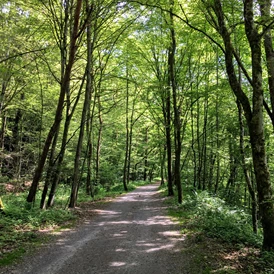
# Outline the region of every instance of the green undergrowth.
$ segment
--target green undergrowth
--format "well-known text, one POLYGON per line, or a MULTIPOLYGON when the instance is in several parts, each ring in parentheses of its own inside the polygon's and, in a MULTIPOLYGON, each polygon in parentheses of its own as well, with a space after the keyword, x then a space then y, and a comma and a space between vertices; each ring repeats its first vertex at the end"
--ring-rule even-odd
MULTIPOLYGON (((195 244, 202 239, 216 239, 221 245, 240 253, 244 250, 249 249, 259 252, 260 256, 254 256, 254 260, 251 259, 250 265, 254 263, 254 268, 261 270, 263 272, 253 272, 256 273, 262 273, 266 274, 270 273, 274 273, 274 252, 261 252, 263 236, 261 227, 256 235, 253 232, 251 214, 244 209, 229 206, 225 201, 218 197, 209 194, 208 192, 204 191, 197 192, 192 189, 184 189, 183 203, 179 205, 176 199, 176 195, 166 200, 166 202, 169 206, 169 214, 180 223, 182 229, 182 233, 195 240, 195 244)), ((238 272, 221 272, 219 273, 238 273, 238 272)), ((242 273, 253 273, 252 271, 250 272, 239 272, 242 273)), ((198 257, 199 253, 194 255, 198 257)))
POLYGON ((56 228, 69 221, 73 221, 75 217, 71 212, 58 206, 55 208, 47 210, 40 210, 37 204, 29 210, 26 201, 26 193, 11 193, 13 194, 3 195, 2 199, 5 206, 4 213, 0 214, 0 266, 7 265, 19 258, 30 248, 30 245, 34 246, 40 243, 46 239, 45 233, 39 233, 43 230, 51 231, 56 228))
POLYGON ((199 231, 210 237, 221 239, 222 241, 240 245, 242 244, 248 246, 261 247, 262 239, 262 232, 260 228, 258 234, 253 234, 251 215, 243 209, 229 206, 225 201, 218 197, 210 195, 207 191, 198 192, 191 190, 187 190, 184 194, 183 204, 178 205, 175 199, 169 199, 168 202, 170 205, 170 215, 179 219, 181 223, 185 222, 186 224, 185 229, 189 228, 192 230, 199 231))
MULTIPOLYGON (((39 206, 41 191, 37 193, 36 201, 30 209, 30 205, 26 202, 27 192, 9 193, 2 194, 1 196, 4 206, 4 213, 0 213, 0 266, 8 265, 16 259, 20 258, 27 250, 46 241, 51 232, 66 227, 72 226, 77 218, 73 211, 68 210, 68 206, 70 191, 70 187, 65 185, 60 185, 57 192, 54 207, 46 210, 41 210, 39 206)), ((114 197, 123 193, 124 193, 123 184, 117 184, 109 187, 97 186, 94 197, 86 195, 84 190, 79 191, 77 206, 81 206, 81 202, 94 201, 101 201, 108 197, 114 197)), ((130 191, 141 185, 147 184, 147 182, 136 182, 128 184, 128 190, 130 191)))

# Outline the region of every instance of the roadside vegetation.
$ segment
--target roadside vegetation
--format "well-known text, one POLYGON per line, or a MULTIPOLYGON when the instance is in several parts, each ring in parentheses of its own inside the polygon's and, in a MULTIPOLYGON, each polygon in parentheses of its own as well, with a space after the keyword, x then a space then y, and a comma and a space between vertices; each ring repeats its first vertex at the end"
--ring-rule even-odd
MULTIPOLYGON (((172 197, 166 199, 170 215, 180 224, 182 233, 185 237, 186 241, 186 247, 183 252, 191 257, 192 273, 225 273, 234 274, 245 273, 249 274, 258 273, 267 274, 274 273, 274 252, 270 252, 262 251, 262 242, 263 234, 260 226, 256 235, 253 231, 251 214, 247 208, 234 207, 228 204, 224 199, 210 194, 206 191, 195 191, 189 187, 184 190, 184 198, 182 204, 178 204, 176 198, 172 197)), ((162 191, 166 194, 166 189, 162 187, 162 191)))
MULTIPOLYGON (((53 208, 41 210, 38 203, 29 209, 29 205, 26 201, 27 190, 15 188, 12 184, 9 184, 9 188, 1 197, 4 208, 0 216, 0 266, 8 265, 19 259, 26 251, 30 251, 33 247, 38 246, 48 241, 55 232, 61 229, 76 225, 79 220, 86 217, 86 215, 81 208, 87 208, 92 209, 104 204, 110 199, 125 192, 122 184, 115 184, 108 188, 101 186, 96 186, 95 197, 87 196, 85 192, 81 190, 79 192, 78 206, 74 209, 68 209, 68 202, 70 191, 70 187, 66 185, 59 186, 58 194, 53 208)), ((131 182, 128 186, 129 191, 133 190, 138 186, 146 184, 149 182, 131 182)), ((41 191, 39 191, 38 196, 41 195, 41 191)), ((2 193, 4 192, 2 188, 2 193)))

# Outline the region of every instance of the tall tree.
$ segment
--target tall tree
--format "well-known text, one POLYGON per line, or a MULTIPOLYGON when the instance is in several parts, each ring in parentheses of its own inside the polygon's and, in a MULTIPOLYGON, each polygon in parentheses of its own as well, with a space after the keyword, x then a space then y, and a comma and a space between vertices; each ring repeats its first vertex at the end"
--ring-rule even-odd
POLYGON ((170 31, 170 38, 171 40, 168 52, 168 81, 172 91, 174 123, 174 141, 175 153, 174 176, 174 182, 177 187, 178 195, 178 203, 182 204, 182 197, 181 174, 181 120, 180 114, 181 112, 180 107, 178 103, 177 87, 176 78, 176 68, 175 70, 176 63, 175 59, 176 51, 176 37, 174 25, 174 14, 173 16, 174 1, 170 0, 169 5, 170 3, 170 14, 169 12, 170 20, 170 25, 169 23, 170 31))
POLYGON ((82 30, 80 26, 80 15, 82 7, 82 0, 77 0, 76 4, 73 18, 73 22, 72 35, 70 43, 68 63, 65 69, 64 77, 61 81, 61 86, 58 103, 53 124, 51 127, 44 144, 43 150, 36 169, 34 175, 27 199, 27 202, 31 203, 35 201, 35 198, 38 186, 42 173, 48 154, 52 140, 58 129, 62 119, 62 115, 65 96, 67 90, 69 89, 72 69, 74 63, 77 50, 77 42, 81 36, 82 30))
MULTIPOLYGON (((250 46, 252 70, 252 79, 248 78, 250 82, 250 89, 252 93, 252 106, 248 97, 244 92, 236 75, 234 64, 234 56, 242 69, 244 69, 235 51, 225 18, 224 5, 221 0, 214 0, 213 2, 203 1, 210 21, 215 27, 222 38, 224 45, 223 51, 225 55, 226 68, 231 88, 244 109, 245 116, 249 130, 252 151, 254 170, 256 179, 258 194, 260 212, 262 219, 264 234, 263 248, 267 250, 274 248, 274 206, 272 196, 272 191, 266 154, 264 134, 264 128, 263 105, 264 100, 262 74, 262 57, 261 42, 262 36, 259 32, 255 22, 254 1, 250 0, 244 1, 243 8, 243 12, 245 27, 245 34, 250 46)), ((245 69, 243 73, 247 76, 245 69)))

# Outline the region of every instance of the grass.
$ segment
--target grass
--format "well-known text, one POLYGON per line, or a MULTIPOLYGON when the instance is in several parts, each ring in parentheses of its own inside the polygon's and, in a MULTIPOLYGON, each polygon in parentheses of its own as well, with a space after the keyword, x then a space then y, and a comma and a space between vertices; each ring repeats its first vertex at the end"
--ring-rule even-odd
POLYGON ((38 232, 44 229, 51 230, 59 226, 68 221, 73 221, 75 218, 72 213, 59 207, 49 210, 41 210, 36 206, 28 210, 26 204, 26 193, 15 193, 2 196, 2 199, 5 206, 5 215, 1 214, 0 221, 0 265, 7 265, 15 259, 19 258, 25 253, 29 246, 29 244, 35 245, 40 244, 42 238, 38 232))
MULTIPOLYGON (((0 266, 8 265, 19 259, 27 252, 37 246, 49 240, 49 236, 52 231, 59 230, 64 227, 73 226, 78 216, 75 212, 67 209, 70 193, 70 187, 65 185, 60 185, 56 194, 56 198, 54 207, 46 210, 40 210, 38 202, 36 202, 32 208, 29 208, 29 204, 26 202, 27 192, 11 192, 1 196, 2 201, 4 205, 4 214, 0 212, 0 266), (48 231, 48 233, 41 233, 41 231, 48 231)), ((84 202, 91 201, 101 201, 107 197, 114 197, 123 193, 124 193, 123 184, 116 184, 107 189, 102 187, 97 187, 95 196, 93 199, 89 196, 86 195, 84 190, 79 190, 78 201, 78 205, 84 202)), ((129 184, 129 191, 133 190, 138 186, 146 184, 148 182, 135 182, 129 184)), ((40 201, 41 192, 38 191, 36 201, 40 201)))
MULTIPOLYGON (((188 245, 185 252, 193 258, 191 273, 260 273, 267 274, 274 273, 274 252, 261 252, 262 235, 262 231, 260 227, 257 235, 253 233, 251 216, 245 210, 229 206, 221 199, 206 192, 196 192, 190 189, 185 189, 183 203, 180 205, 177 204, 176 196, 166 200, 169 208, 169 215, 173 218, 180 224, 182 231, 188 240, 188 245)), ((166 195, 165 191, 163 188, 163 194, 166 195)))

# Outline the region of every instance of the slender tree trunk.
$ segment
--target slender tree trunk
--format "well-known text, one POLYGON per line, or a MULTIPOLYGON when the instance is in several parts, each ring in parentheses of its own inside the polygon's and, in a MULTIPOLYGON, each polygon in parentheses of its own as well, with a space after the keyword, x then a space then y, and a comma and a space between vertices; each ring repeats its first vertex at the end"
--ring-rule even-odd
POLYGON ((66 116, 65 120, 63 133, 61 145, 61 149, 58 156, 57 157, 54 162, 54 167, 51 180, 52 180, 51 189, 49 194, 47 203, 47 207, 49 207, 53 206, 55 194, 57 188, 59 183, 59 179, 63 161, 64 160, 67 143, 70 125, 73 116, 81 95, 85 80, 85 76, 84 74, 82 81, 79 91, 74 103, 73 107, 71 107, 70 91, 68 90, 67 89, 66 96, 66 116))
POLYGON ((130 120, 129 130, 129 134, 128 139, 129 137, 128 144, 128 151, 127 168, 127 178, 126 183, 128 184, 129 182, 131 161, 132 147, 133 133, 133 129, 134 125, 140 117, 139 115, 134 121, 135 106, 137 95, 137 89, 135 85, 135 87, 136 96, 133 100, 131 113, 130 120))
MULTIPOLYGON (((48 190, 50 185, 52 185, 51 190, 55 187, 56 172, 58 172, 58 164, 56 168, 56 163, 54 158, 55 156, 55 152, 59 133, 60 125, 59 125, 53 139, 53 143, 51 147, 51 151, 49 159, 49 163, 43 191, 40 204, 40 209, 44 209, 46 206, 45 202, 48 190)), ((62 27, 60 27, 61 34, 60 37, 60 45, 61 65, 61 79, 64 79, 65 72, 65 68, 67 63, 67 40, 69 27, 70 1, 66 0, 64 3, 64 20, 60 23, 62 27)), ((43 120, 43 108, 41 111, 41 124, 43 120)), ((42 87, 41 88, 41 100, 43 103, 43 98, 42 87)), ((67 109, 69 104, 69 100, 67 100, 67 109)), ((67 89, 66 94, 70 93, 67 89)))
POLYGON ((165 140, 164 151, 166 154, 164 158, 162 159, 165 159, 167 163, 167 167, 166 168, 163 172, 165 171, 167 179, 168 195, 169 196, 173 196, 174 192, 172 182, 172 156, 171 133, 171 91, 169 87, 170 83, 169 79, 167 79, 164 75, 166 74, 161 72, 161 66, 159 65, 159 61, 155 52, 153 52, 153 54, 156 66, 155 71, 156 69, 156 76, 158 80, 159 88, 159 92, 161 95, 162 112, 164 119, 164 126, 165 140))
MULTIPOLYGON (((93 117, 93 113, 91 113, 90 107, 88 108, 86 125, 87 139, 87 144, 86 148, 87 152, 86 158, 87 156, 87 168, 86 189, 86 193, 87 195, 91 195, 91 197, 94 197, 94 195, 91 181, 92 179, 92 154, 93 150, 92 141, 92 131, 93 117)), ((91 67, 87 69, 87 84, 86 88, 87 88, 90 95, 90 97, 93 92, 92 84, 93 80, 93 75, 91 67)), ((89 32, 91 27, 87 27, 87 32, 89 32)), ((91 102, 91 97, 90 100, 91 102)))
POLYGON ((127 175, 128 160, 129 142, 129 83, 128 76, 129 78, 128 70, 128 66, 126 69, 126 108, 126 126, 125 124, 126 130, 126 134, 125 155, 124 159, 123 178, 123 182, 124 190, 127 191, 128 191, 127 183, 128 173, 127 175))
POLYGON ((193 104, 192 102, 191 113, 191 133, 192 139, 191 146, 193 154, 193 187, 196 188, 197 184, 197 159, 195 145, 195 136, 194 131, 195 133, 194 126, 194 121, 193 108, 193 104))
MULTIPOLYGON (((197 109, 196 126, 197 146, 198 161, 197 170, 197 187, 200 191, 202 188, 202 178, 201 174, 202 170, 202 154, 203 150, 201 148, 200 131, 200 104, 198 100, 197 102, 197 109)), ((197 93, 197 97, 198 99, 198 95, 197 93)), ((197 92, 198 94, 198 89, 197 92)))
POLYGON ((161 150, 160 148, 160 168, 161 182, 161 186, 164 186, 165 180, 165 176, 164 172, 165 170, 166 154, 166 146, 163 146, 165 147, 161 150))
MULTIPOLYGON (((87 85, 85 91, 84 105, 83 106, 81 120, 79 136, 76 151, 74 164, 73 179, 71 192, 69 206, 70 208, 74 208, 76 205, 78 192, 80 176, 79 176, 81 153, 82 155, 82 149, 84 136, 86 121, 88 110, 90 106, 91 97, 90 90, 87 86, 91 83, 87 83, 87 85)), ((91 50, 92 50, 90 45, 88 45, 88 58, 87 63, 88 61, 87 68, 90 69, 91 67, 91 61, 92 61, 91 57, 92 53, 91 50)), ((88 21, 90 16, 88 16, 89 10, 89 6, 87 1, 86 3, 87 19, 88 19, 88 21)), ((87 40, 91 42, 91 38, 90 35, 91 35, 90 31, 87 31, 87 40)), ((90 71, 87 72, 90 73, 90 71)))
POLYGON ((144 165, 143 180, 146 181, 147 179, 147 175, 148 159, 148 127, 146 128, 145 137, 145 144, 146 148, 144 152, 144 165))
POLYGON ((165 97, 166 108, 164 112, 166 116, 165 120, 166 140, 167 160, 167 166, 168 184, 168 196, 172 196, 174 195, 172 177, 172 154, 171 135, 171 97, 170 90, 169 86, 166 90, 166 99, 165 97))
POLYGON ((268 74, 268 83, 270 96, 271 106, 272 113, 270 113, 270 117, 273 125, 274 127, 274 57, 273 40, 272 33, 271 35, 272 29, 267 25, 271 24, 273 19, 270 14, 271 14, 271 10, 272 2, 271 0, 261 0, 259 1, 258 1, 260 5, 261 16, 263 24, 264 38, 264 46, 266 57, 266 62, 268 74))
MULTIPOLYGON (((1 152, 4 152, 5 146, 5 135, 7 119, 5 111, 3 112, 2 113, 2 120, 0 136, 0 144, 1 152)), ((3 159, 0 159, 0 174, 2 175, 3 159)))
POLYGON ((251 199, 252 213, 252 217, 253 230, 256 235, 258 230, 257 209, 257 200, 256 193, 252 185, 252 183, 248 172, 248 168, 245 160, 244 143, 244 125, 242 117, 242 108, 239 101, 237 100, 238 113, 240 129, 240 146, 241 160, 245 179, 247 186, 251 199))
POLYGON ((70 77, 77 49, 77 45, 79 24, 80 15, 82 3, 82 0, 77 0, 74 16, 73 32, 71 41, 70 46, 69 56, 69 60, 65 70, 64 77, 62 83, 55 115, 54 122, 47 136, 37 168, 36 168, 32 182, 27 199, 27 202, 32 203, 34 202, 38 186, 46 160, 51 143, 53 138, 55 134, 58 129, 62 119, 62 115, 64 100, 66 92, 69 88, 70 84, 70 77))
POLYGON ((86 187, 86 194, 92 196, 90 197, 94 197, 94 194, 92 184, 92 149, 93 149, 92 145, 91 138, 88 139, 87 150, 87 170, 86 187))
POLYGON ((132 147, 133 131, 133 124, 130 125, 129 141, 128 154, 127 169, 127 175, 126 182, 128 186, 130 179, 130 171, 131 161, 132 147))
POLYGON ((63 132, 62 140, 61 145, 61 149, 58 156, 57 157, 54 162, 55 167, 52 171, 52 179, 51 177, 52 182, 50 192, 48 197, 47 206, 48 207, 49 207, 53 206, 54 202, 55 193, 59 183, 61 169, 64 158, 68 139, 70 124, 76 108, 80 99, 80 95, 81 95, 85 80, 86 73, 83 77, 82 82, 80 87, 76 98, 75 99, 74 104, 71 108, 71 100, 70 92, 69 88, 66 92, 66 115, 63 132))
MULTIPOLYGON (((92 162, 92 152, 93 148, 92 143, 92 137, 91 139, 92 133, 93 117, 95 106, 95 99, 93 106, 91 114, 91 99, 93 92, 94 77, 93 64, 93 57, 94 45, 96 37, 96 31, 92 27, 92 17, 91 14, 88 18, 87 29, 87 45, 88 49, 87 54, 87 79, 86 90, 89 96, 88 100, 90 105, 87 110, 87 119, 86 123, 87 139, 87 170, 86 187, 86 191, 87 195, 91 195, 91 197, 94 197, 94 194, 91 181, 92 175, 92 168, 91 170, 92 162), (93 40, 92 37, 92 30, 93 32, 93 40)), ((86 12, 88 15, 90 8, 93 12, 93 4, 89 8, 89 2, 90 1, 86 0, 86 12)))
POLYGON ((47 173, 44 186, 40 203, 40 207, 41 209, 45 209, 45 202, 49 187, 52 182, 52 180, 54 172, 55 165, 55 161, 54 161, 57 142, 59 133, 59 128, 56 132, 56 133, 53 140, 50 154, 49 161, 49 165, 47 171, 47 173))
POLYGON ((101 108, 100 96, 98 93, 98 111, 99 127, 97 140, 96 153, 95 170, 95 179, 97 184, 101 183, 100 182, 100 164, 101 146, 102 138, 103 122, 101 108))
POLYGON ((52 169, 52 174, 51 178, 52 182, 51 187, 49 194, 47 203, 47 207, 49 207, 53 206, 55 194, 57 187, 59 183, 59 178, 63 161, 65 155, 66 145, 68 137, 69 130, 70 124, 72 118, 72 114, 73 113, 69 114, 69 106, 67 106, 67 113, 64 128, 63 132, 61 148, 57 161, 53 170, 52 169))
MULTIPOLYGON (((20 154, 21 148, 20 140, 21 138, 21 127, 23 114, 21 109, 18 109, 16 113, 14 124, 12 132, 12 150, 15 154, 13 161, 13 177, 17 180, 18 182, 21 176, 20 164, 21 162, 21 152, 20 154)), ((20 98, 23 101, 25 97, 24 93, 21 93, 20 98)))
POLYGON ((229 199, 233 198, 231 197, 234 193, 233 191, 235 187, 236 175, 237 166, 235 162, 235 160, 234 153, 235 155, 234 146, 234 139, 233 141, 231 137, 229 140, 229 159, 230 157, 229 164, 229 176, 226 187, 226 194, 228 198, 229 199))
MULTIPOLYGON (((219 155, 220 147, 220 142, 219 133, 220 129, 219 120, 219 94, 217 91, 216 106, 215 104, 216 116, 216 130, 217 134, 216 139, 216 162, 216 178, 215 182, 214 193, 217 194, 220 178, 220 153, 219 155)), ((217 47, 216 62, 216 80, 217 88, 219 85, 219 58, 218 49, 217 47)))
MULTIPOLYGON (((93 100, 93 104, 91 113, 90 110, 88 111, 87 124, 88 139, 87 148, 87 173, 86 188, 88 196, 90 194, 92 198, 93 196, 94 198, 94 185, 92 182, 92 158, 94 150, 93 147, 92 133, 93 129, 93 121, 96 103, 96 100, 93 100)), ((93 74, 92 79, 94 79, 94 75, 93 74)), ((93 87, 91 92, 92 94, 93 92, 93 87)))
POLYGON ((208 180, 208 189, 210 193, 212 190, 213 177, 214 173, 214 168, 216 160, 216 153, 212 150, 211 149, 210 158, 210 166, 208 180))
POLYGON ((208 114, 208 93, 206 90, 206 95, 204 103, 204 119, 203 132, 203 136, 202 161, 202 172, 203 170, 202 179, 202 189, 204 190, 206 189, 207 177, 207 132, 208 114))
POLYGON ((182 195, 181 176, 180 172, 181 168, 181 130, 180 106, 178 105, 177 98, 177 88, 175 70, 175 63, 176 43, 176 39, 174 25, 173 11, 174 1, 170 0, 170 26, 171 44, 170 44, 168 60, 169 66, 169 84, 171 85, 173 102, 174 120, 174 133, 175 155, 174 177, 175 185, 177 186, 178 196, 178 203, 181 204, 182 202, 182 195))
POLYGON ((83 143, 85 128, 86 121, 88 108, 90 105, 90 96, 89 91, 86 87, 85 95, 84 104, 82 111, 80 130, 78 140, 75 157, 74 163, 73 178, 72 186, 69 205, 70 208, 74 208, 76 205, 79 186, 80 176, 80 163, 82 151, 83 143))

